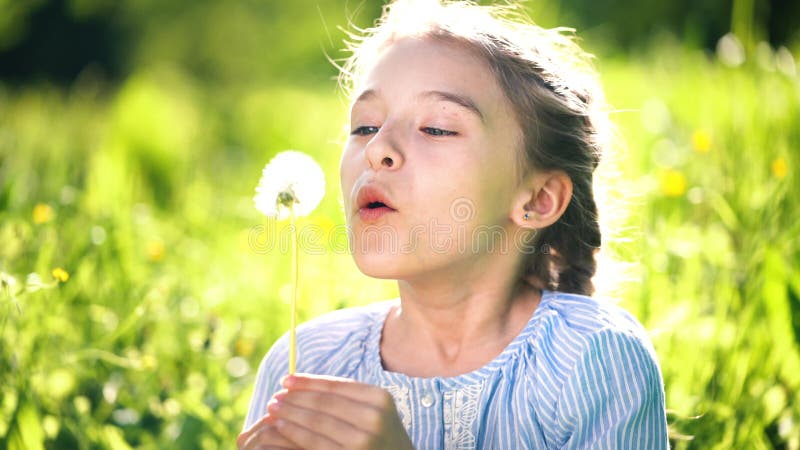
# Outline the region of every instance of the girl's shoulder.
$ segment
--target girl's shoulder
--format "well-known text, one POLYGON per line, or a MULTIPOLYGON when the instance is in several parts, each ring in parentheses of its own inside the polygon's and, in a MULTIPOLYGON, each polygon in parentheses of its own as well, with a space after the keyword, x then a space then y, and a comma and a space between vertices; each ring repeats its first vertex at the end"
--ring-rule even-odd
POLYGON ((656 354, 648 332, 637 318, 611 298, 599 298, 582 295, 559 292, 552 292, 547 302, 543 302, 542 321, 545 325, 538 328, 542 331, 537 336, 539 345, 559 348, 567 360, 581 358, 605 358, 602 349, 609 346, 622 347, 632 352, 642 353, 656 365, 658 365, 656 354))
POLYGON ((657 384, 661 382, 658 360, 648 332, 638 319, 613 300, 555 291, 546 291, 535 314, 537 318, 535 330, 528 339, 531 356, 535 355, 537 372, 532 381, 547 389, 560 392, 569 380, 581 377, 588 368, 601 369, 624 377, 626 372, 637 371, 644 367, 652 371, 655 377, 652 381, 657 384))
POLYGON ((530 348, 528 370, 525 375, 529 399, 553 442, 565 442, 571 435, 577 443, 629 435, 615 428, 624 428, 631 417, 650 427, 650 438, 658 439, 658 445, 645 445, 646 448, 661 448, 666 441, 666 424, 664 402, 664 386, 659 363, 647 330, 634 316, 611 300, 593 298, 588 296, 556 292, 550 292, 542 301, 535 333, 529 339, 530 348), (599 410, 609 414, 607 423, 595 420, 599 410), (596 428, 585 424, 595 424, 596 428))
POLYGON ((546 291, 535 314, 535 328, 528 338, 528 359, 537 361, 532 367, 537 369, 530 381, 554 392, 561 391, 564 383, 577 377, 589 367, 599 367, 622 375, 634 368, 630 365, 645 366, 660 374, 660 369, 656 353, 647 330, 632 314, 612 300, 555 291, 546 291))
MULTIPOLYGON (((598 298, 584 295, 555 291, 545 291, 537 313, 542 321, 549 325, 545 328, 549 331, 566 333, 578 338, 585 338, 604 330, 626 334, 642 338, 647 338, 647 333, 643 326, 630 312, 618 305, 616 299, 604 298, 598 298)), ((539 337, 548 337, 546 333, 539 337)))
MULTIPOLYGON (((297 327, 297 371, 301 372, 345 376, 349 375, 348 371, 353 370, 353 364, 361 361, 367 340, 380 337, 381 326, 386 315, 396 300, 384 300, 367 305, 345 308, 327 313, 303 323, 297 327)), ((280 369, 288 360, 289 340, 288 331, 275 342, 265 358, 270 363, 280 369)))

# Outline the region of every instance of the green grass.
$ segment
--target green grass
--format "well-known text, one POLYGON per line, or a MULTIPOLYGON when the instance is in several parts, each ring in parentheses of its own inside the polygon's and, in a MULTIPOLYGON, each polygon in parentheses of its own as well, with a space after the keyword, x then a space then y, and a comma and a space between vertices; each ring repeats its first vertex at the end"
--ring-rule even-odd
MULTIPOLYGON (((343 225, 337 176, 345 108, 332 83, 322 86, 203 86, 185 74, 165 68, 139 72, 111 91, 99 91, 86 82, 66 90, 49 87, 0 88, 0 269, 5 283, 0 291, 0 448, 230 448, 243 422, 257 364, 272 342, 287 329, 291 254, 282 251, 256 252, 248 242, 254 227, 265 225, 250 201, 262 167, 274 154, 289 147, 311 153, 325 169, 329 188, 321 206, 300 224, 316 224, 331 235, 343 225), (69 273, 68 281, 56 283, 51 272, 58 267, 69 273)), ((731 69, 700 53, 666 46, 639 60, 602 59, 599 66, 613 107, 624 111, 613 114, 628 145, 616 162, 621 175, 613 187, 624 200, 612 250, 633 266, 632 280, 618 286, 622 301, 651 331, 664 373, 674 448, 800 448, 800 320, 800 266, 798 178, 800 135, 800 85, 798 78, 750 64, 731 69)), ((397 295, 394 283, 363 277, 347 253, 328 247, 312 255, 310 242, 301 257, 301 320, 335 309, 397 295)))
POLYGON ((667 390, 667 404, 675 431, 693 438, 675 441, 675 448, 800 448, 800 405, 796 400, 800 384, 800 273, 798 186, 797 172, 800 140, 800 84, 797 79, 753 66, 733 69, 718 65, 700 52, 679 51, 666 49, 642 64, 610 63, 603 72, 616 108, 641 108, 642 114, 620 114, 620 123, 628 139, 627 169, 642 203, 632 225, 639 227, 637 250, 629 251, 631 258, 640 262, 641 281, 629 287, 624 302, 650 328, 661 361, 667 390))

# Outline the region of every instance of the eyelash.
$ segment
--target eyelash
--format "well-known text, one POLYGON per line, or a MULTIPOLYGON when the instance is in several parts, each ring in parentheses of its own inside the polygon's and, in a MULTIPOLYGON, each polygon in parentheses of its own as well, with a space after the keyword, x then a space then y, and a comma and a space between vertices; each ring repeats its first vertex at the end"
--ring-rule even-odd
MULTIPOLYGON (((454 136, 458 134, 457 132, 433 127, 424 127, 420 130, 430 135, 438 137, 443 136, 454 136)), ((355 135, 364 136, 377 132, 378 127, 370 126, 362 126, 358 127, 351 132, 351 135, 355 135)))
POLYGON ((378 131, 378 127, 370 126, 361 126, 356 128, 351 132, 351 136, 352 135, 366 136, 367 134, 371 134, 378 131), (369 133, 364 132, 369 129, 375 130, 369 133))

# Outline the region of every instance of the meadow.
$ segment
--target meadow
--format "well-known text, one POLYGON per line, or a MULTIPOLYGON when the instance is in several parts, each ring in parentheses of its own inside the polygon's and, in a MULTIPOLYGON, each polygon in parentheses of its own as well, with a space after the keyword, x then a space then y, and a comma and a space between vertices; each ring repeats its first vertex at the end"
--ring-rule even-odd
MULTIPOLYGON (((333 83, 251 83, 210 86, 172 65, 159 65, 136 71, 117 85, 100 84, 88 71, 67 88, 42 83, 18 87, 0 83, 0 447, 12 449, 231 449, 242 425, 259 361, 274 340, 289 328, 290 253, 279 246, 261 252, 252 234, 266 223, 251 202, 262 166, 277 152, 294 148, 313 155, 325 170, 328 187, 321 206, 298 225, 314 225, 334 237, 343 224, 337 173, 347 105, 333 83)), ((597 62, 623 143, 599 182, 609 183, 606 254, 618 262, 597 276, 598 286, 636 315, 651 333, 664 375, 674 449, 800 449, 800 177, 800 75, 791 53, 762 46, 742 63, 728 56, 665 42, 638 56, 602 58, 597 62)), ((397 296, 395 284, 363 276, 335 238, 313 251, 301 246, 300 318, 307 319, 338 308, 397 296)), ((271 224, 278 237, 285 224, 271 224)))

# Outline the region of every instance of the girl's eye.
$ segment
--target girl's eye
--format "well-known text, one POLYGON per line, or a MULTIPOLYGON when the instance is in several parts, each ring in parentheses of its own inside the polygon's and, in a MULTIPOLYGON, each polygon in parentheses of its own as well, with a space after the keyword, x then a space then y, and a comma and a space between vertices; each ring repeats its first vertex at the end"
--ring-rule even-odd
POLYGON ((355 135, 364 136, 371 134, 377 133, 379 128, 374 126, 362 126, 355 128, 351 133, 351 135, 355 135))
POLYGON ((453 136, 458 134, 457 132, 431 127, 425 127, 421 129, 424 132, 433 136, 453 136))

